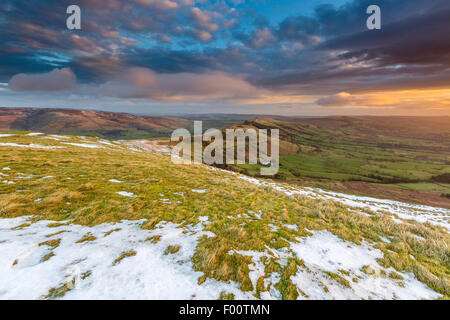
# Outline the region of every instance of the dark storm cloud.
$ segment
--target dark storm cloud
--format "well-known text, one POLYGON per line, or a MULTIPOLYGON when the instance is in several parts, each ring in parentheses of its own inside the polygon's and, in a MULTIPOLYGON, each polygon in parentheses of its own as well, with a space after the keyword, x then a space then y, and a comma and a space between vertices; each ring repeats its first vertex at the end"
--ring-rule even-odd
POLYGON ((435 11, 427 15, 416 15, 401 21, 386 25, 382 30, 373 32, 369 31, 364 31, 359 33, 344 37, 337 38, 324 43, 320 48, 331 50, 346 50, 347 52, 340 57, 343 59, 377 59, 378 63, 383 65, 402 64, 436 64, 449 65, 450 59, 450 33, 444 30, 450 30, 450 8, 435 11))
POLYGON ((276 33, 281 40, 297 40, 307 45, 312 36, 322 37, 321 44, 300 50, 296 58, 304 60, 304 66, 278 75, 259 80, 260 84, 273 87, 280 86, 290 86, 316 92, 323 91, 343 90, 350 88, 357 90, 398 88, 407 86, 420 87, 448 85, 450 77, 450 34, 444 30, 450 30, 450 3, 446 1, 386 1, 382 3, 382 29, 373 31, 365 29, 365 16, 358 14, 370 1, 356 1, 337 10, 333 6, 324 5, 317 8, 314 17, 290 17, 281 22, 276 33))

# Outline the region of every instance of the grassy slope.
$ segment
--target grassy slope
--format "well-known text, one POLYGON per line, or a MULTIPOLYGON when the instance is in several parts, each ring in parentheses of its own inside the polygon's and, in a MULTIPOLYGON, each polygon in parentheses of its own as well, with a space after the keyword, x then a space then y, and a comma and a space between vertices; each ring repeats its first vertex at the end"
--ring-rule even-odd
POLYGON ((0 130, 29 130, 48 133, 95 136, 108 139, 120 139, 127 140, 163 137, 169 137, 173 130, 180 128, 186 128, 193 131, 193 120, 203 120, 203 130, 211 128, 223 128, 255 117, 248 115, 184 115, 176 117, 168 117, 148 116, 114 112, 76 109, 32 108, 6 108, 0 107, 0 130))
MULTIPOLYGON (((73 223, 92 226, 100 223, 125 219, 148 219, 143 228, 152 229, 160 220, 186 224, 195 224, 201 216, 208 216, 211 223, 205 229, 214 233, 216 237, 202 238, 192 259, 196 270, 204 272, 205 276, 219 280, 233 280, 239 282, 243 291, 254 291, 256 296, 267 289, 259 278, 257 288, 253 288, 249 275, 250 258, 239 254, 229 255, 230 250, 249 250, 264 251, 266 247, 279 248, 289 247, 288 241, 296 241, 296 237, 309 235, 308 230, 328 230, 345 240, 359 244, 364 238, 386 254, 379 262, 383 266, 391 266, 400 271, 413 272, 418 279, 446 297, 450 297, 449 234, 444 229, 435 226, 413 222, 406 224, 397 224, 387 215, 362 215, 339 204, 297 196, 291 197, 268 188, 264 189, 236 178, 229 174, 211 170, 202 165, 182 166, 172 164, 169 158, 160 155, 133 151, 125 148, 91 149, 65 145, 63 149, 47 150, 0 146, 0 168, 9 167, 8 177, 1 177, 17 183, 13 184, 0 183, 0 217, 13 217, 32 214, 34 220, 47 219, 58 221, 73 219, 73 223), (232 219, 226 218, 249 212, 263 210, 262 220, 240 218, 232 219), (116 193, 123 190, 137 194, 135 198, 122 197, 116 193), (162 203, 160 193, 171 199, 174 203, 162 203), (389 244, 382 241, 380 236, 389 236, 393 240, 389 244), (300 226, 298 231, 286 228, 284 224, 300 226), (18 173, 35 177, 28 179, 18 179, 18 173), (121 184, 108 183, 109 178, 121 180, 121 184), (206 193, 194 193, 191 189, 207 189, 206 193), (426 238, 425 243, 416 239, 414 234, 426 238), (280 227, 276 232, 269 224, 280 227), (39 197, 43 201, 35 202, 39 197)), ((290 276, 299 268, 304 268, 302 261, 292 258, 284 265, 275 257, 265 260, 266 276, 277 270, 282 275, 277 287, 285 299, 295 299, 301 292, 291 283, 290 276)), ((1 138, 0 142, 31 143, 63 146, 61 142, 30 136, 18 135, 13 137, 1 138)), ((72 137, 70 142, 83 141, 80 137, 72 137)))
MULTIPOLYGON (((281 140, 297 145, 300 149, 296 152, 288 154, 281 153, 279 174, 275 178, 292 182, 299 181, 305 184, 342 191, 347 191, 342 183, 350 181, 360 181, 407 190, 436 191, 438 195, 450 193, 450 180, 435 181, 435 177, 450 173, 450 119, 425 119, 383 118, 337 118, 307 119, 284 121, 261 117, 256 120, 246 122, 246 127, 251 126, 255 128, 279 128, 281 140), (416 122, 426 122, 420 125, 416 122)), ((258 175, 260 169, 256 166, 243 165, 239 170, 251 175, 258 175)))

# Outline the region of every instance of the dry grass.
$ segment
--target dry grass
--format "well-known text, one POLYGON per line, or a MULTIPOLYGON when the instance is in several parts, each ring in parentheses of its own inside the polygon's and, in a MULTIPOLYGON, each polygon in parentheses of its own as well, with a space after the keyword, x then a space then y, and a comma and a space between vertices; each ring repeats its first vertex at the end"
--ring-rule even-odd
POLYGON ((56 248, 60 245, 61 239, 55 239, 53 240, 46 241, 38 244, 40 245, 38 246, 49 246, 51 249, 55 249, 56 248))
POLYGON ((136 251, 132 250, 129 251, 125 252, 124 252, 113 262, 113 266, 117 265, 118 264, 124 259, 128 257, 131 257, 136 255, 137 254, 136 251))
POLYGON ((95 239, 97 238, 90 233, 85 234, 81 239, 80 239, 75 242, 77 243, 81 243, 91 241, 97 240, 95 239))
POLYGON ((170 245, 170 247, 169 245, 165 251, 165 255, 172 254, 174 254, 178 252, 180 248, 180 246, 176 246, 170 245))
POLYGON ((56 299, 64 296, 66 293, 74 288, 76 281, 74 277, 73 279, 64 283, 60 286, 56 288, 51 288, 48 293, 48 294, 43 297, 46 299, 56 299))

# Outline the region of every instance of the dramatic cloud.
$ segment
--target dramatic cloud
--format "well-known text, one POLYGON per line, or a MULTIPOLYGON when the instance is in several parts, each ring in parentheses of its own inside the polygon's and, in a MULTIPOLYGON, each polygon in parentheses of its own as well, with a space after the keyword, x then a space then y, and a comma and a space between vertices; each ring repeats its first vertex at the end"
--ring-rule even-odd
POLYGON ((320 98, 316 101, 318 105, 329 107, 376 107, 412 109, 414 108, 427 109, 446 109, 450 108, 450 89, 423 89, 421 90, 403 90, 376 92, 372 93, 352 94, 345 92, 341 92, 337 94, 320 98))
POLYGON ((372 105, 370 106, 383 105, 388 105, 399 102, 397 100, 383 94, 369 95, 356 96, 346 92, 340 92, 340 93, 317 100, 317 104, 324 106, 330 106, 334 107, 341 106, 365 106, 372 105))
POLYGON ((16 91, 54 91, 67 90, 75 87, 76 82, 76 78, 72 71, 67 68, 63 69, 55 69, 48 73, 36 74, 20 74, 13 76, 9 82, 9 88, 16 91))
POLYGON ((421 16, 413 16, 404 20, 390 24, 385 25, 383 30, 379 32, 371 32, 367 30, 351 35, 331 40, 323 44, 322 48, 329 50, 342 50, 346 52, 340 56, 341 59, 368 60, 376 61, 378 65, 415 64, 441 64, 450 68, 450 34, 442 31, 450 28, 450 8, 421 16))
MULTIPOLYGON (((123 100, 137 98, 144 100, 167 101, 200 101, 238 107, 251 102, 274 110, 289 103, 289 110, 307 105, 322 110, 361 106, 368 107, 413 105, 410 100, 392 94, 384 95, 386 91, 439 90, 450 88, 450 32, 450 2, 446 0, 379 0, 382 14, 382 30, 366 30, 366 9, 374 0, 315 0, 303 1, 279 0, 275 1, 167 0, 80 0, 76 2, 82 8, 82 30, 66 30, 66 7, 73 3, 69 0, 53 1, 1 0, 0 5, 0 82, 9 82, 9 89, 25 91, 54 91, 69 90, 76 95, 81 91, 95 97, 116 97, 123 100)), ((416 100, 440 108, 447 107, 441 101, 421 97, 416 100)))

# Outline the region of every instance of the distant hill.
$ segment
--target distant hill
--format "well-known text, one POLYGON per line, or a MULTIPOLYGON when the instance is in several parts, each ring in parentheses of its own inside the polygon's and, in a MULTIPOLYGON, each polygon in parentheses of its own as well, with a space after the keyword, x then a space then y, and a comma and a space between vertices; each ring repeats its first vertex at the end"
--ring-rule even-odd
POLYGON ((274 126, 286 131, 303 131, 303 129, 323 129, 345 134, 372 135, 408 138, 424 138, 435 139, 440 137, 444 138, 448 138, 450 134, 450 116, 439 117, 435 116, 431 117, 383 116, 341 116, 319 117, 276 117, 258 116, 255 120, 251 120, 246 122, 259 126, 274 126))
MULTIPOLYGON (((280 129, 280 169, 275 179, 305 186, 319 187, 330 190, 425 204, 450 208, 450 203, 447 196, 450 192, 450 117, 336 117, 298 118, 260 116, 253 120, 248 120, 231 128, 280 129)), ((254 176, 259 175, 259 166, 243 165, 227 165, 226 168, 254 176)))
POLYGON ((178 118, 160 117, 140 116, 124 113, 120 113, 101 111, 70 109, 15 108, 0 108, 0 130, 24 130, 39 131, 47 133, 90 134, 110 138, 132 139, 137 138, 148 138, 153 137, 166 136, 176 128, 183 127, 190 127, 192 121, 178 118))
POLYGON ((401 137, 429 138, 434 139, 438 137, 448 137, 450 133, 450 116, 426 116, 422 117, 410 116, 333 116, 331 117, 301 118, 275 118, 286 122, 295 123, 298 125, 307 125, 325 129, 350 132, 357 132, 360 134, 377 135, 381 135, 401 137))

